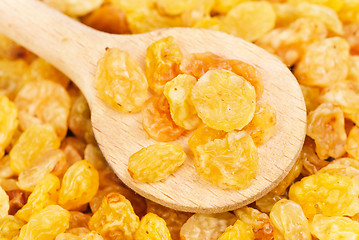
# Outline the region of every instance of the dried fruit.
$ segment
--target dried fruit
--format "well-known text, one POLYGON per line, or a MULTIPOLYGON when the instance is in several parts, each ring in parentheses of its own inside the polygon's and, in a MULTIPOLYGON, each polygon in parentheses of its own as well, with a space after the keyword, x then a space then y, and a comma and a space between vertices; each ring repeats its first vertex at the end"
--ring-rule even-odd
POLYGON ((166 222, 161 218, 155 214, 153 213, 147 213, 141 220, 138 228, 135 234, 135 240, 172 240, 171 237, 170 233, 166 225, 166 222))
POLYGON ((36 186, 34 190, 30 195, 26 204, 19 210, 16 212, 15 216, 22 220, 27 221, 34 215, 38 213, 45 208, 50 205, 56 204, 58 200, 58 194, 60 187, 60 183, 59 178, 51 174, 46 174, 36 186))
POLYGON ((9 215, 15 215, 17 211, 23 207, 26 203, 28 194, 25 191, 17 189, 15 190, 11 190, 6 192, 9 197, 9 215))
POLYGON ((192 90, 192 100, 199 117, 210 127, 219 130, 223 130, 228 132, 236 129, 240 130, 252 120, 255 111, 256 101, 256 94, 253 86, 248 81, 232 72, 225 70, 210 70, 200 78, 192 90))
POLYGON ((12 138, 14 133, 18 126, 18 121, 17 117, 18 115, 18 111, 16 105, 7 98, 7 97, 0 94, 0 159, 4 156, 6 147, 10 144, 12 138))
POLYGON ((104 1, 105 0, 89 0, 85 1, 79 0, 41 0, 44 2, 52 7, 53 7, 67 14, 75 17, 76 16, 83 16, 87 14, 93 10, 99 7, 104 1))
POLYGON ((320 21, 315 19, 305 18, 299 18, 288 26, 277 28, 273 30, 266 34, 255 43, 270 52, 279 56, 282 61, 288 66, 292 66, 297 63, 304 53, 309 44, 319 40, 325 39, 327 34, 327 30, 324 23, 320 21))
POLYGON ((20 59, 15 61, 11 61, 6 59, 0 59, 0 67, 1 71, 0 78, 0 94, 3 95, 7 96, 9 99, 13 100, 18 92, 23 86, 26 83, 23 79, 23 75, 26 71, 28 67, 28 65, 24 60, 20 59))
POLYGON ((255 112, 253 117, 249 124, 244 127, 243 130, 249 133, 253 140, 257 147, 258 146, 264 144, 275 134, 276 129, 275 124, 276 126, 276 112, 274 108, 270 105, 265 103, 257 102, 255 112))
POLYGON ((38 158, 34 159, 32 166, 25 169, 19 174, 18 180, 18 184, 20 189, 32 192, 39 181, 48 173, 53 173, 54 175, 59 175, 62 173, 61 171, 57 174, 56 168, 60 166, 64 167, 66 164, 66 159, 65 155, 62 150, 56 149, 52 149, 38 156, 38 158))
POLYGON ((94 214, 91 218, 89 224, 90 229, 100 233, 103 238, 108 239, 117 239, 130 240, 134 239, 135 232, 139 225, 139 219, 134 212, 130 202, 123 196, 118 193, 110 193, 104 198, 100 207, 94 214))
POLYGON ((126 13, 119 7, 113 4, 104 4, 95 10, 85 17, 82 21, 85 24, 95 29, 106 32, 116 34, 126 34, 130 33, 130 31, 126 17, 126 13))
POLYGON ((254 2, 250 1, 241 3, 232 8, 223 19, 221 26, 221 30, 228 33, 242 38, 248 41, 255 41, 274 28, 275 22, 275 12, 273 8, 270 3, 262 1, 260 2, 254 2))
POLYGON ((333 37, 311 43, 306 49, 303 55, 295 67, 294 73, 300 83, 304 85, 323 87, 327 86, 345 79, 348 73, 349 45, 344 39, 337 37, 333 37))
POLYGON ((128 163, 128 170, 131 176, 135 179, 142 182, 153 182, 158 181, 164 179, 177 170, 183 163, 187 157, 182 147, 176 144, 170 143, 157 143, 144 148, 130 156, 128 163))
POLYGON ((227 227, 235 223, 237 219, 234 215, 228 212, 212 214, 201 214, 197 213, 190 217, 187 221, 182 227, 180 232, 181 240, 199 240, 197 239, 206 240, 217 240, 220 236, 225 231, 227 227))
POLYGON ((152 138, 158 141, 173 141, 180 137, 184 131, 184 129, 180 127, 175 124, 171 117, 169 104, 167 100, 163 94, 159 96, 152 96, 147 102, 142 112, 143 116, 142 125, 145 132, 152 138))
POLYGON ((336 107, 329 103, 324 103, 319 106, 313 111, 309 113, 308 117, 307 130, 307 135, 314 139, 316 146, 316 152, 321 159, 327 159, 328 157, 332 157, 336 158, 342 156, 345 152, 345 148, 344 148, 347 138, 344 125, 344 118, 343 111, 338 107, 336 107))
POLYGON ((262 96, 264 89, 261 73, 253 66, 247 63, 243 62, 239 60, 229 60, 229 64, 231 65, 231 71, 240 76, 241 76, 251 83, 250 84, 254 87, 256 94, 256 99, 258 100, 262 96))
POLYGON ((312 240, 309 228, 309 224, 307 219, 303 212, 301 206, 294 202, 294 201, 283 199, 275 203, 270 213, 270 218, 272 223, 274 227, 274 239, 286 239, 291 240, 289 239, 295 240, 299 239, 306 240, 312 240))
POLYGON ((194 53, 186 55, 184 57, 181 62, 180 67, 181 72, 191 75, 197 78, 199 78, 203 76, 207 71, 217 69, 222 69, 231 70, 231 66, 229 60, 227 60, 221 57, 210 52, 206 52, 202 53, 194 53))
POLYGON ((24 130, 33 124, 49 124, 53 126, 58 136, 62 139, 64 138, 67 132, 67 121, 70 109, 70 99, 68 94, 65 89, 60 84, 44 80, 42 81, 36 81, 26 84, 17 95, 15 99, 15 103, 19 110, 19 119, 20 127, 24 130))
POLYGON ((52 81, 61 85, 66 88, 69 85, 70 79, 50 64, 43 59, 42 58, 38 58, 31 62, 27 72, 25 73, 23 77, 25 82, 40 81, 45 80, 52 81))
POLYGON ((199 125, 201 121, 198 116, 193 104, 191 97, 192 89, 196 82, 197 82, 196 78, 190 75, 180 74, 166 84, 164 90, 164 94, 168 101, 170 109, 171 116, 176 125, 180 126, 187 130, 193 130, 199 125))
POLYGON ((298 159, 302 159, 303 165, 302 172, 301 172, 304 176, 308 176, 312 174, 314 174, 322 168, 326 166, 329 162, 319 158, 315 151, 315 145, 314 141, 310 138, 306 137, 301 153, 298 159))
POLYGON ((359 175, 359 162, 357 159, 349 158, 338 158, 340 159, 336 159, 331 162, 326 166, 321 169, 318 173, 328 173, 332 175, 346 176, 352 178, 353 180, 358 179, 359 175))
POLYGON ((219 240, 229 240, 233 239, 244 240, 253 240, 255 239, 254 234, 250 225, 247 224, 240 220, 237 220, 232 226, 228 226, 225 231, 218 239, 219 240))
POLYGON ((68 169, 63 177, 61 187, 59 194, 59 198, 58 203, 65 208, 69 210, 74 210, 78 208, 82 205, 88 203, 95 195, 98 189, 99 185, 99 177, 98 172, 92 164, 86 160, 82 160, 75 163, 68 169))
POLYGON ((25 223, 14 216, 10 215, 6 215, 8 216, 2 217, 0 219, 0 239, 6 240, 11 239, 16 239, 20 233, 20 230, 21 228, 25 223))
POLYGON ((196 150, 198 154, 195 153, 195 169, 201 177, 225 189, 238 189, 247 187, 255 177, 258 165, 258 158, 257 149, 251 137, 246 132, 243 131, 239 132, 229 132, 224 139, 215 139, 205 144, 197 146, 196 150))
POLYGON ((359 237, 359 222, 354 221, 347 217, 328 217, 321 214, 316 214, 310 224, 310 229, 312 234, 320 240, 333 239, 355 239, 359 237))
POLYGON ((273 238, 273 228, 269 218, 268 215, 257 210, 257 209, 246 206, 241 208, 234 211, 235 215, 243 222, 249 225, 253 231, 255 239, 268 240, 274 239, 273 238))
POLYGON ((59 234, 63 232, 67 229, 69 225, 70 213, 66 210, 57 205, 50 205, 45 208, 38 213, 33 215, 29 220, 27 224, 22 227, 20 233, 18 240, 46 240, 53 239, 59 234))
POLYGON ((102 99, 116 109, 125 112, 139 112, 147 98, 147 90, 148 86, 146 78, 143 71, 139 65, 128 53, 115 48, 113 48, 106 51, 104 57, 100 59, 97 65, 95 80, 95 84, 99 94, 102 99))
POLYGON ((164 219, 170 232, 171 236, 173 240, 180 240, 180 231, 184 223, 193 215, 192 213, 177 211, 158 204, 146 199, 147 207, 147 213, 153 213, 164 219))
POLYGON ((11 150, 10 153, 10 162, 11 168, 17 175, 26 168, 32 166, 34 161, 40 153, 42 154, 50 149, 54 149, 58 148, 60 144, 60 140, 56 134, 54 128, 49 125, 32 125, 23 132, 18 140, 11 150))
POLYGON ((320 173, 322 174, 317 174, 306 177, 295 183, 290 187, 289 194, 289 199, 294 201, 301 206, 306 217, 311 218, 316 214, 322 214, 326 216, 352 216, 359 212, 359 201, 358 197, 359 191, 359 185, 357 180, 345 176, 337 175, 333 175, 326 173, 320 173))
POLYGON ((0 209, 0 220, 3 216, 4 217, 8 215, 9 207, 10 209, 9 202, 9 197, 2 187, 0 185, 0 204, 1 202, 0 209))
POLYGON ((359 99, 359 82, 349 81, 345 81, 339 82, 339 81, 323 89, 319 98, 319 102, 328 102, 340 107, 344 113, 346 118, 348 118, 358 125, 359 123, 359 108, 356 103, 359 99))
POLYGON ((147 49, 145 60, 145 70, 148 83, 150 88, 157 94, 162 94, 165 84, 174 78, 180 73, 179 68, 180 63, 182 58, 182 53, 178 45, 174 41, 174 37, 166 37, 155 42, 150 45, 147 49))
POLYGON ((77 137, 85 140, 86 142, 91 143, 96 143, 92 129, 92 127, 90 117, 90 110, 87 102, 85 98, 81 93, 80 95, 75 98, 72 104, 68 120, 68 126, 72 133, 77 137))

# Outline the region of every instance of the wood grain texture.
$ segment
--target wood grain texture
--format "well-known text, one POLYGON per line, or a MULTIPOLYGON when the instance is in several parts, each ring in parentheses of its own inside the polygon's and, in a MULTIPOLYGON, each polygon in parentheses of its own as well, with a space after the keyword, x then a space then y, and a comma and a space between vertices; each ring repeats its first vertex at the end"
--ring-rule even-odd
MULTIPOLYGON (((71 78, 83 92, 90 105, 95 136, 107 161, 122 181, 138 193, 158 203, 178 210, 205 213, 229 211, 251 203, 271 190, 283 179, 292 167, 300 152, 305 137, 306 121, 306 112, 304 100, 299 86, 295 78, 284 64, 274 56, 256 46, 241 39, 219 32, 201 29, 177 28, 164 29, 144 34, 134 35, 111 35, 93 30, 34 0, 0 0, 0 31, 51 63, 71 78), (262 74, 264 85, 263 101, 269 103, 276 109, 277 115, 276 134, 266 144, 259 147, 259 170, 256 178, 248 188, 241 190, 223 190, 201 179, 195 171, 191 157, 176 172, 166 179, 155 183, 141 183, 132 179, 126 169, 129 156, 144 147, 156 142, 148 138, 142 128, 141 114, 124 114, 116 111, 99 99, 94 86, 94 74, 97 62, 104 54, 106 48, 116 47, 129 52, 144 68, 144 58, 148 45, 166 36, 173 36, 184 54, 209 51, 226 58, 237 59, 255 66, 262 74)), ((189 153, 187 142, 189 136, 183 136, 177 142, 189 153)))

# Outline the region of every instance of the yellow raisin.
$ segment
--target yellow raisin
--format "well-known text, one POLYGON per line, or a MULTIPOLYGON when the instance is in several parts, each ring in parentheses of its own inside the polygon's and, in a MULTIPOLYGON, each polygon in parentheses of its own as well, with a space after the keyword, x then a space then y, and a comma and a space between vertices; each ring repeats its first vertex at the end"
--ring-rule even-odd
POLYGON ((223 130, 228 132, 236 129, 240 130, 250 122, 254 115, 256 103, 256 95, 254 87, 246 80, 232 72, 225 70, 210 70, 200 78, 192 90, 192 100, 199 117, 210 127, 219 130, 223 130))
POLYGON ((27 224, 22 227, 20 233, 18 240, 46 240, 53 239, 59 234, 63 232, 67 229, 69 225, 70 213, 66 210, 57 205, 50 205, 45 208, 38 213, 33 215, 29 220, 27 224))
POLYGON ((174 42, 174 38, 170 36, 159 40, 151 44, 147 49, 145 60, 145 70, 147 79, 150 89, 154 91, 157 94, 162 94, 163 90, 166 83, 176 77, 179 73, 179 66, 181 62, 182 57, 182 53, 178 45, 174 42))
POLYGON ((104 57, 99 60, 96 71, 95 82, 96 87, 100 96, 106 103, 123 112, 139 112, 147 98, 147 91, 148 85, 143 71, 137 62, 128 53, 115 48, 113 48, 106 51, 104 57))
POLYGON ((173 120, 170 113, 170 107, 168 102, 164 94, 159 96, 152 96, 146 103, 142 113, 143 114, 142 125, 145 132, 152 138, 158 141, 162 141, 166 142, 175 140, 183 134, 184 130, 183 128, 176 125, 173 120))
POLYGON ((128 163, 128 170, 131 176, 135 179, 142 182, 153 182, 158 181, 164 179, 177 170, 183 163, 187 157, 182 147, 176 144, 172 143, 157 143, 144 148, 130 156, 128 163))
POLYGON ((230 240, 234 239, 241 240, 254 240, 255 238, 254 234, 252 230, 252 227, 249 225, 240 220, 237 220, 232 226, 228 226, 225 231, 218 239, 219 240, 230 240))
POLYGON ((275 203, 270 213, 270 218, 272 223, 274 227, 274 239, 286 239, 290 240, 290 239, 294 240, 298 239, 307 240, 311 240, 311 235, 310 233, 308 220, 304 214, 301 206, 294 202, 294 201, 283 199, 275 203))
POLYGON ((164 219, 170 232, 171 236, 173 240, 180 240, 180 234, 181 228, 186 221, 193 215, 193 213, 183 212, 174 210, 158 204, 146 199, 147 207, 147 213, 153 213, 164 219))
POLYGON ((255 239, 268 240, 274 239, 273 238, 273 227, 267 214, 263 213, 256 209, 251 207, 246 206, 239 209, 235 210, 234 211, 235 215, 243 222, 251 226, 254 234, 255 239))
POLYGON ((195 156, 199 156, 197 149, 198 146, 203 145, 218 138, 223 138, 226 136, 226 132, 220 130, 216 130, 211 128, 204 124, 202 124, 194 131, 188 141, 188 144, 190 149, 193 153, 195 156))
POLYGON ((294 73, 300 83, 304 85, 323 87, 327 86, 345 79, 348 73, 349 45, 344 39, 337 37, 333 37, 314 42, 307 47, 303 55, 296 66, 295 65, 294 73))
POLYGON ((223 19, 221 26, 221 30, 233 35, 240 37, 248 41, 254 41, 258 39, 273 28, 275 24, 275 18, 276 18, 274 10, 270 3, 262 1, 260 2, 254 2, 250 1, 248 2, 244 2, 237 5, 228 12, 223 19))
POLYGON ((224 139, 215 139, 204 144, 197 146, 196 150, 198 155, 195 154, 195 169, 201 177, 225 189, 238 189, 247 187, 255 177, 258 166, 258 158, 257 149, 251 137, 246 132, 243 131, 239 132, 229 132, 224 139))
POLYGON ((314 139, 316 146, 316 152, 321 159, 327 159, 328 157, 332 157, 336 158, 342 156, 345 152, 345 145, 347 137, 345 130, 344 123, 344 118, 343 111, 338 107, 336 107, 329 103, 323 103, 317 107, 314 111, 310 112, 308 116, 307 131, 307 135, 314 139))
POLYGON ((99 185, 99 176, 98 172, 92 164, 86 160, 82 160, 75 163, 66 171, 63 177, 61 187, 59 194, 59 204, 68 210, 72 210, 76 209, 82 205, 88 203, 95 195, 98 189, 99 185))
POLYGON ((257 146, 264 144, 275 134, 276 129, 275 124, 276 126, 276 112, 274 108, 270 105, 265 103, 257 102, 256 109, 253 118, 249 123, 249 124, 242 129, 247 132, 248 132, 257 146))
POLYGON ((201 121, 198 116, 192 101, 191 96, 192 89, 196 82, 196 78, 190 75, 181 74, 165 84, 164 93, 168 101, 170 108, 170 112, 173 120, 177 125, 182 127, 187 130, 193 130, 199 125, 201 121))
POLYGON ((18 126, 18 121, 17 117, 18 115, 18 111, 16 105, 5 96, 4 96, 0 94, 0 148, 0 159, 4 156, 5 152, 5 150, 10 143, 13 136, 18 126))
POLYGON ((199 214, 199 213, 192 215, 182 227, 180 232, 181 240, 196 240, 200 239, 213 240, 217 240, 220 236, 225 231, 227 227, 235 223, 237 219, 233 214, 228 212, 212 214, 199 214))
POLYGON ((227 60, 221 57, 210 52, 206 52, 202 53, 194 53, 186 55, 184 57, 181 62, 180 67, 181 72, 191 75, 197 78, 199 78, 203 76, 207 71, 217 69, 224 69, 231 70, 231 66, 229 60, 227 60))
POLYGON ((117 6, 113 4, 104 4, 92 12, 83 19, 82 20, 83 23, 95 29, 106 32, 116 34, 126 34, 130 33, 130 31, 127 20, 124 10, 117 6))
POLYGON ((39 154, 41 154, 50 149, 54 148, 58 148, 60 144, 60 140, 56 134, 54 128, 49 125, 32 125, 23 132, 18 140, 11 150, 10 153, 10 164, 13 171, 18 174, 26 168, 32 166, 33 162, 39 154))
POLYGON ((0 209, 0 220, 3 217, 7 216, 10 207, 9 202, 9 197, 3 188, 0 185, 0 204, 1 202, 0 209))
POLYGON ((147 213, 141 220, 138 228, 135 234, 135 240, 172 240, 170 233, 166 225, 166 222, 160 217, 153 213, 147 213))
POLYGON ((30 65, 28 70, 24 75, 23 77, 26 82, 28 82, 40 80, 49 80, 57 83, 63 85, 61 86, 66 87, 69 85, 70 79, 50 64, 43 59, 41 58, 36 58, 30 65))
POLYGON ((59 178, 51 174, 46 174, 36 186, 34 190, 30 195, 28 199, 26 204, 17 212, 15 216, 25 221, 29 221, 30 217, 35 214, 39 212, 49 205, 56 204, 58 200, 58 192, 60 188, 60 183, 59 178))
POLYGON ((9 239, 15 239, 19 236, 21 227, 25 224, 24 222, 14 216, 10 215, 7 215, 7 216, 0 218, 0 239, 8 240, 9 239))
POLYGON ((93 215, 89 221, 89 225, 90 229, 100 233, 103 238, 107 239, 114 239, 133 240, 137 229, 139 225, 139 219, 134 212, 130 202, 123 196, 118 193, 110 193, 104 198, 100 207, 93 215))
POLYGON ((44 80, 42 81, 36 81, 26 84, 17 95, 15 99, 15 103, 19 110, 19 119, 20 127, 24 130, 31 125, 40 123, 45 124, 49 124, 53 126, 58 136, 62 139, 66 136, 68 126, 67 121, 70 109, 70 99, 68 94, 65 89, 60 84, 44 80))
POLYGON ((39 155, 37 159, 34 160, 34 164, 32 166, 25 169, 19 174, 18 180, 18 184, 20 189, 32 192, 39 181, 48 173, 52 173, 55 175, 60 175, 63 171, 58 172, 55 170, 61 166, 65 167, 66 163, 66 158, 64 152, 58 149, 51 149, 43 154, 39 155))
POLYGON ((310 229, 312 234, 320 240, 333 239, 359 239, 359 222, 354 221, 347 217, 328 217, 321 214, 316 214, 310 224, 310 229))
POLYGON ((359 212, 359 201, 358 197, 359 191, 359 185, 356 180, 345 176, 337 175, 333 175, 326 173, 320 173, 322 174, 317 174, 306 177, 295 183, 289 188, 289 199, 295 201, 301 206, 306 217, 311 218, 316 214, 322 214, 328 216, 343 216, 345 215, 352 216, 359 212))

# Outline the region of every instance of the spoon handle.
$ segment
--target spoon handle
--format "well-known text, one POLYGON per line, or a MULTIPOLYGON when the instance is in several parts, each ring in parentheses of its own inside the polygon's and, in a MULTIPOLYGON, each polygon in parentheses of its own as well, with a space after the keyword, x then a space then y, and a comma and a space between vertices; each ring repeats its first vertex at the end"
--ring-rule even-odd
POLYGON ((87 98, 92 95, 93 87, 93 75, 96 63, 90 61, 93 57, 95 48, 91 47, 95 45, 100 34, 104 34, 92 29, 74 20, 36 0, 0 0, 0 32, 22 45, 55 66, 73 80, 84 93, 87 98))

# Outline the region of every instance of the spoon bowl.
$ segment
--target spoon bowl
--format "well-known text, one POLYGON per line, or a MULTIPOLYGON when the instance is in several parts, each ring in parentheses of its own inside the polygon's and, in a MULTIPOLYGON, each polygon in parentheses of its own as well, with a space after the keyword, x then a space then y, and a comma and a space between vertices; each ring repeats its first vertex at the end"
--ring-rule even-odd
POLYGON ((35 0, 0 0, 0 31, 46 60, 70 77, 81 90, 89 103, 94 134, 102 152, 109 164, 120 179, 129 187, 141 195, 155 202, 177 210, 194 212, 209 213, 229 211, 248 204, 263 196, 276 186, 288 173, 298 157, 305 138, 306 122, 306 109, 301 90, 295 78, 290 71, 279 59, 251 43, 225 33, 203 29, 183 28, 170 28, 137 35, 112 35, 94 30, 35 0), (132 179, 127 170, 128 158, 143 147, 156 143, 156 141, 148 138, 142 128, 142 118, 140 113, 128 114, 118 112, 99 98, 94 83, 94 77, 97 61, 102 58, 107 48, 115 47, 128 52, 143 67, 147 47, 154 42, 168 36, 173 36, 184 55, 190 53, 210 52, 228 59, 237 59, 255 66, 262 75, 264 88, 262 101, 268 103, 276 110, 277 115, 276 134, 265 144, 258 147, 259 167, 256 177, 249 187, 239 190, 224 190, 200 178, 194 169, 192 156, 187 144, 189 133, 175 142, 182 146, 189 157, 187 161, 173 174, 161 181, 152 183, 142 183, 132 179))

